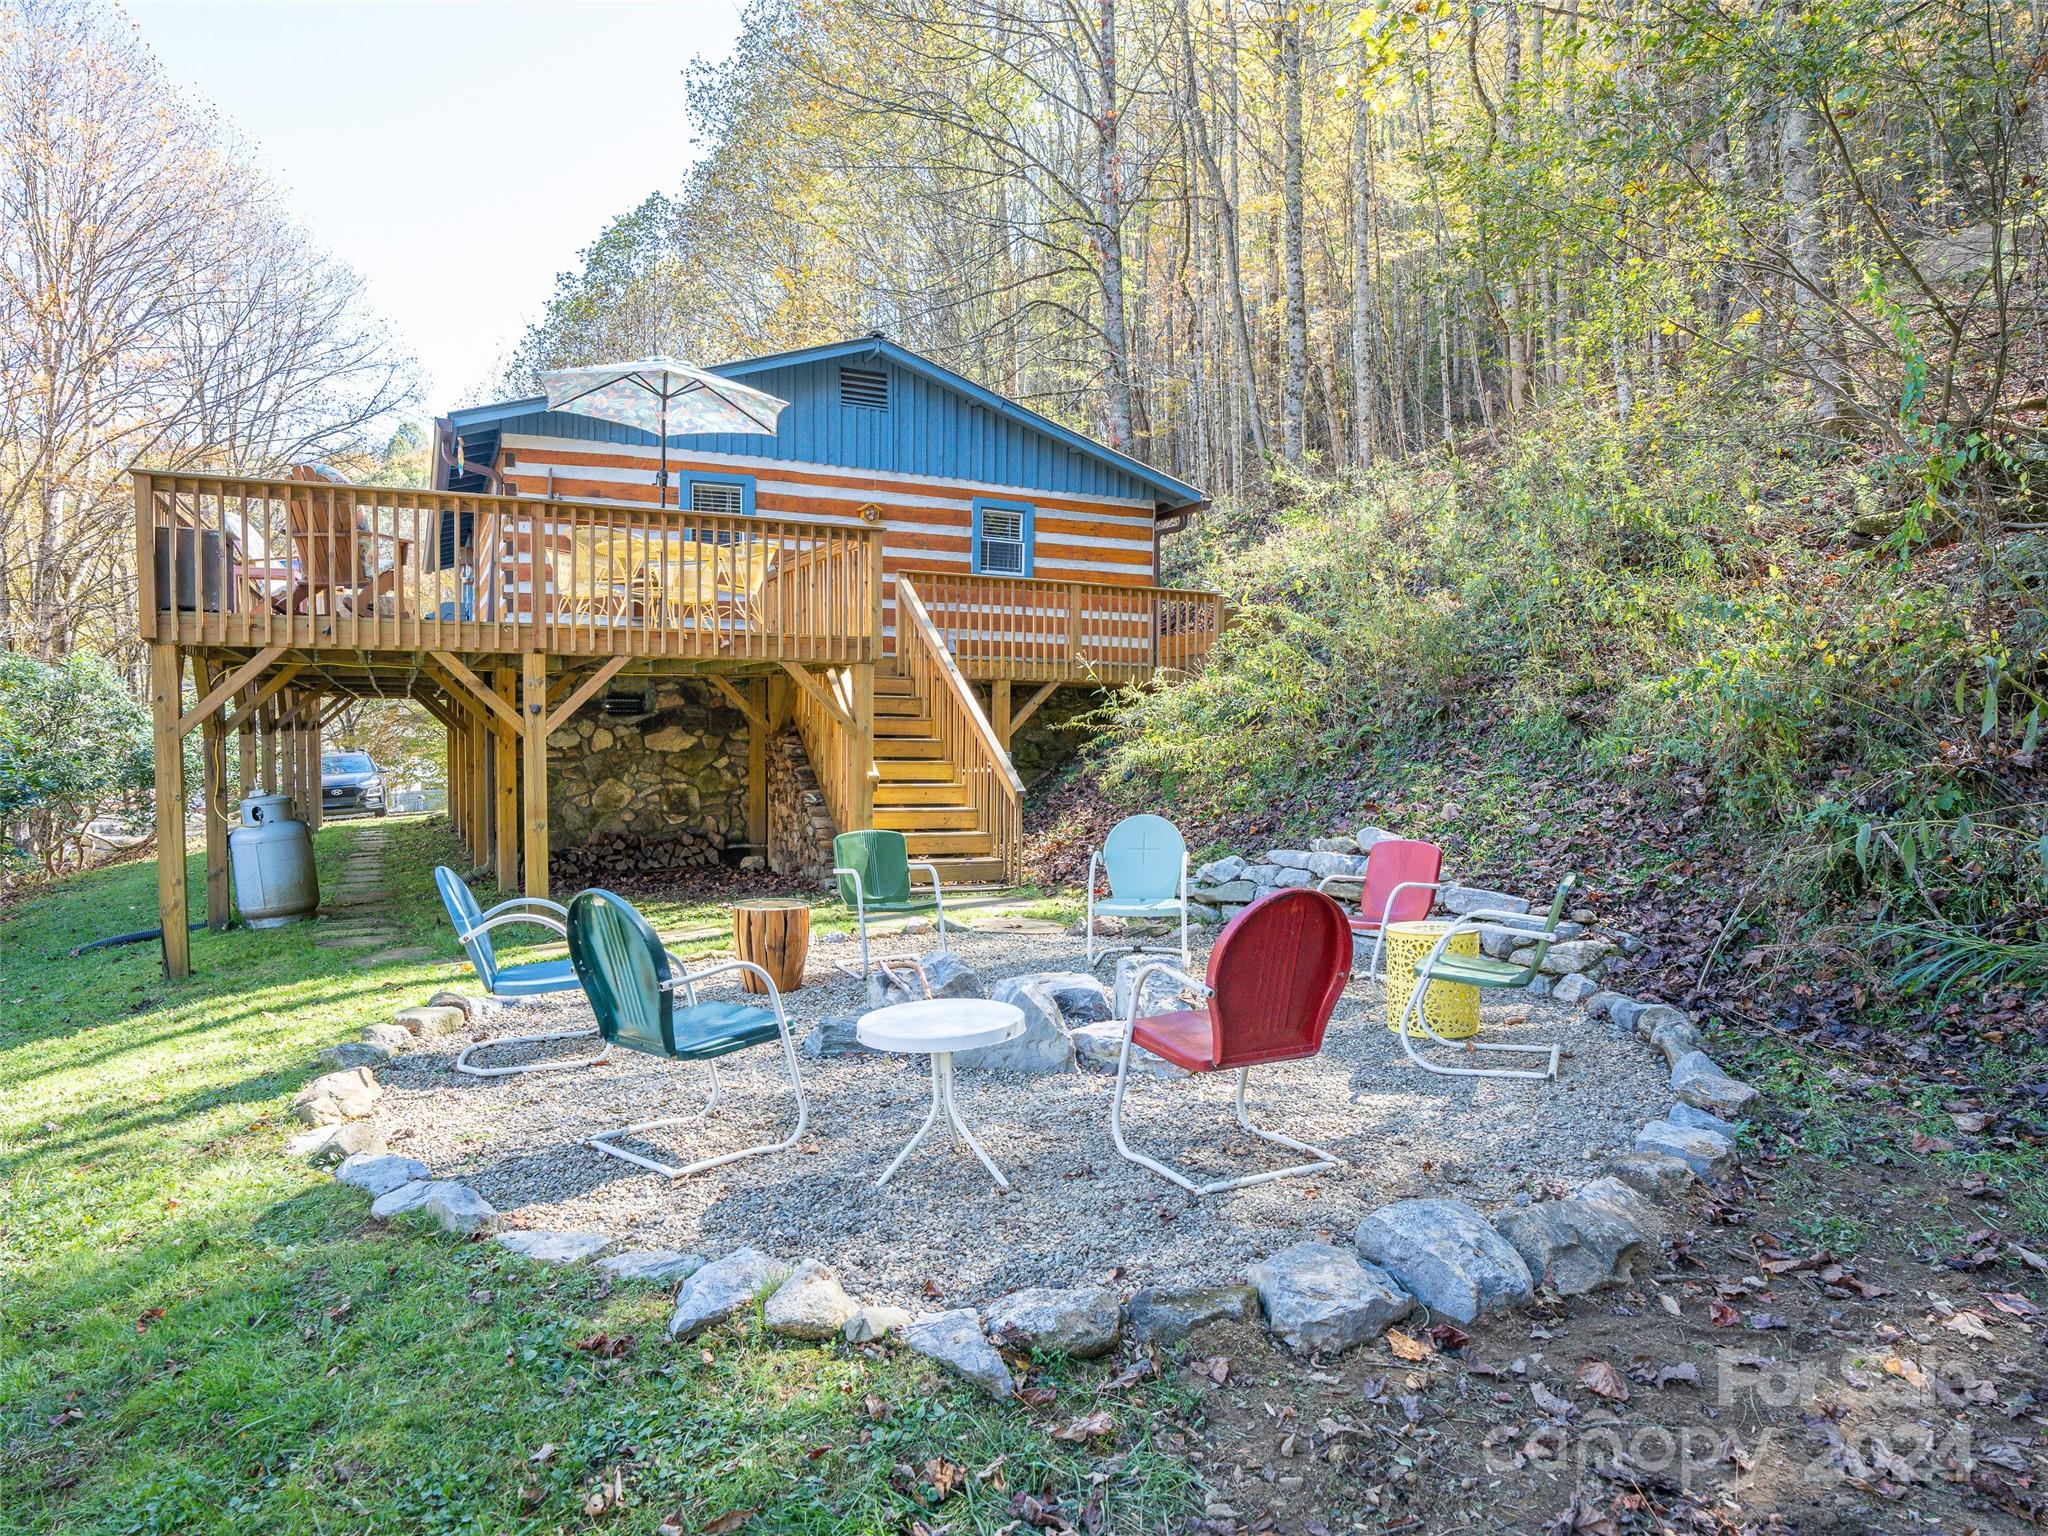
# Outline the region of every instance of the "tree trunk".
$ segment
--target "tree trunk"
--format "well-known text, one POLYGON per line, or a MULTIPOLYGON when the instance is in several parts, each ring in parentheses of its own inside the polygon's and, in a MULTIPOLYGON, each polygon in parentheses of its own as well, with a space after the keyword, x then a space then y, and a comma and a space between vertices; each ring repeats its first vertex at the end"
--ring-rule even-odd
POLYGON ((1284 8, 1278 22, 1278 51, 1283 103, 1282 154, 1284 226, 1285 352, 1283 391, 1283 457, 1298 464, 1305 455, 1305 407, 1308 379, 1306 293, 1304 258, 1301 25, 1298 10, 1284 8))

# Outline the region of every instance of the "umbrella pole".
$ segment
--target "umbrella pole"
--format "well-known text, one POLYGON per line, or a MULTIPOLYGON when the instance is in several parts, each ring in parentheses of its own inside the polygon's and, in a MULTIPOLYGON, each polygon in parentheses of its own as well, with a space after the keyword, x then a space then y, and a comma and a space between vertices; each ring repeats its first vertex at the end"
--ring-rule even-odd
POLYGON ((666 398, 664 394, 660 409, 660 464, 658 484, 658 501, 664 507, 667 503, 668 469, 666 459, 667 435, 666 424, 666 398))

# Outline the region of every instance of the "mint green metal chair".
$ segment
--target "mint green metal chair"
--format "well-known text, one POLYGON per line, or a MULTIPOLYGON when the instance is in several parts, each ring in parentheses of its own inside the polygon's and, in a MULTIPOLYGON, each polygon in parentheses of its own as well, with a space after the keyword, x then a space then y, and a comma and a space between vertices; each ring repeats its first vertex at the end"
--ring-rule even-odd
POLYGON ((768 972, 749 962, 733 960, 690 975, 680 970, 646 920, 625 899, 599 888, 577 894, 567 909, 570 960, 590 1002, 607 1047, 614 1045, 671 1060, 704 1062, 709 1076, 709 1094, 701 1115, 665 1117, 630 1124, 586 1139, 592 1149, 674 1179, 751 1157, 787 1149, 802 1137, 807 1118, 807 1102, 780 994, 768 972), (613 1144, 615 1139, 691 1123, 714 1112, 719 1098, 717 1058, 779 1040, 796 1104, 796 1123, 786 1138, 704 1158, 677 1167, 613 1144), (751 974, 765 986, 770 1006, 766 1009, 731 1000, 700 1001, 696 988, 706 980, 735 970, 751 974), (684 1006, 676 1006, 676 993, 683 993, 684 1006))
MULTIPOLYGON (((867 920, 870 913, 889 914, 936 911, 940 952, 948 950, 940 877, 935 863, 908 860, 906 839, 899 830, 864 830, 838 834, 834 841, 835 874, 842 903, 855 909, 861 948, 860 978, 866 979, 870 972, 867 920), (932 882, 930 899, 912 896, 910 869, 922 869, 932 882)), ((851 973, 851 967, 842 963, 839 968, 851 973)))
MULTIPOLYGON (((1144 919, 1179 917, 1179 954, 1183 970, 1190 967, 1187 890, 1188 858, 1185 840, 1171 822, 1154 814, 1138 814, 1123 819, 1111 831, 1101 849, 1091 853, 1087 884, 1086 946, 1089 967, 1096 963, 1096 915, 1144 919), (1106 869, 1110 887, 1109 897, 1097 899, 1097 866, 1106 869)), ((1130 953, 1144 953, 1148 946, 1136 943, 1123 947, 1130 953)), ((1104 956, 1118 951, 1105 947, 1104 956)))
POLYGON ((1480 909, 1465 914, 1449 925, 1416 969, 1416 981, 1401 1016, 1399 1033, 1404 1050, 1413 1063, 1434 1074, 1547 1080, 1557 1076, 1560 1050, 1558 1044, 1536 1045, 1446 1040, 1431 1028, 1423 1006, 1429 986, 1438 981, 1489 989, 1525 989, 1535 980, 1554 937, 1569 894, 1576 888, 1576 875, 1568 875, 1560 882, 1541 928, 1531 926, 1529 914, 1480 909), (1545 1056, 1544 1069, 1453 1067, 1429 1060, 1417 1052, 1410 1028, 1417 1022, 1428 1039, 1438 1044, 1475 1051, 1545 1056), (1448 944, 1458 934, 1486 929, 1506 932, 1533 947, 1524 964, 1489 957, 1446 953, 1448 944))

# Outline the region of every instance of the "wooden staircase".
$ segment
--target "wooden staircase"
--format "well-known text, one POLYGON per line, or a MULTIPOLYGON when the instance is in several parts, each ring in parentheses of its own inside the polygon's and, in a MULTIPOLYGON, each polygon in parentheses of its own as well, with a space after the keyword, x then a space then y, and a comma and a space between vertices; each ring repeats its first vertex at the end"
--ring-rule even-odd
POLYGON ((873 824, 904 833, 910 858, 933 861, 948 889, 955 884, 1001 884, 1007 876, 989 833, 977 825, 977 814, 958 766, 946 758, 926 707, 907 676, 878 669, 875 681, 875 769, 873 824))

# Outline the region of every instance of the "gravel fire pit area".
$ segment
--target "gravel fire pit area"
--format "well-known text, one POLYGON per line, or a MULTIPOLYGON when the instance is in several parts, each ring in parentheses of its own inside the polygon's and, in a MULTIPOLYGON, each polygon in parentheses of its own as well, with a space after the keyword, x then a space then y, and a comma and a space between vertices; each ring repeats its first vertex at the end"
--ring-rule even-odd
MULTIPOLYGON (((854 1294, 924 1306, 964 1305, 1025 1286, 1236 1284, 1254 1261, 1310 1237, 1342 1244, 1370 1211, 1398 1199, 1441 1194, 1490 1213, 1584 1179, 1600 1161, 1631 1148, 1639 1125, 1672 1097, 1665 1063, 1604 1019, 1552 999, 1486 994, 1482 1039, 1562 1042, 1565 1057, 1555 1083, 1440 1077, 1413 1067, 1386 1026, 1381 985, 1354 977, 1339 1004, 1319 1057, 1253 1070, 1247 1099, 1254 1123, 1330 1149, 1346 1166, 1197 1200, 1116 1154, 1108 1122, 1115 1056, 1100 1049, 1103 1021, 1085 1027, 1079 1063, 1030 1072, 960 1062, 957 1093, 963 1115, 1013 1185, 1003 1194, 941 1122, 883 1191, 874 1183, 931 1107, 927 1060, 853 1048, 848 1018, 869 1008, 866 985, 833 969, 854 947, 823 941, 813 948, 803 987, 784 998, 801 1057, 810 1121, 799 1146, 671 1182, 589 1149, 583 1139, 632 1121, 696 1112, 705 1098, 705 1068, 618 1051, 598 1066, 486 1080, 455 1073, 454 1056, 470 1042, 592 1023, 580 991, 503 1007, 381 1065, 379 1117, 391 1152, 420 1160, 436 1179, 463 1180, 503 1213, 506 1227, 599 1233, 632 1247, 719 1255, 739 1247, 826 1259, 854 1294)), ((1185 1076, 1134 1052, 1149 1069, 1130 1086, 1124 1125, 1131 1144, 1206 1180, 1284 1166, 1293 1156, 1241 1134, 1231 1114, 1232 1073, 1185 1076)), ((718 1113, 648 1140, 645 1151, 677 1162, 782 1137, 794 1111, 779 1047, 763 1046, 721 1059, 718 1113)), ((987 993, 1026 973, 1085 973, 1083 943, 1071 934, 997 929, 954 933, 950 947, 987 993)), ((933 953, 929 932, 875 937, 876 958, 933 953)), ((588 1040, 498 1054, 492 1064, 590 1052, 588 1040)), ((705 998, 738 996, 730 975, 706 986, 705 998)))

